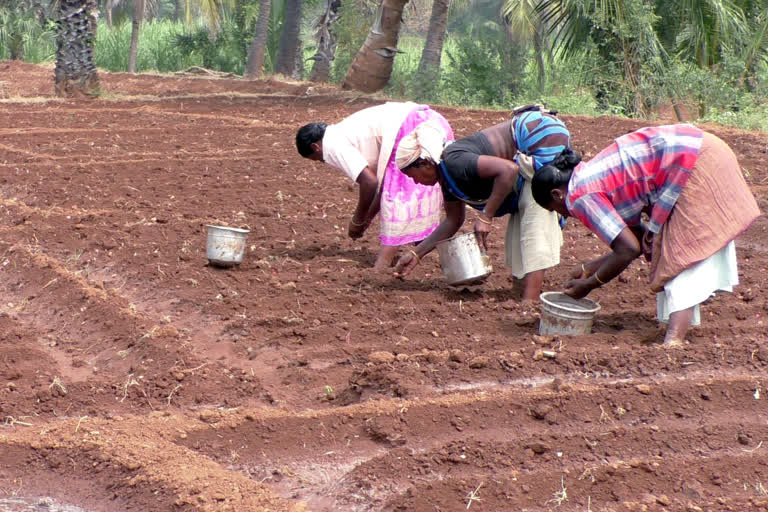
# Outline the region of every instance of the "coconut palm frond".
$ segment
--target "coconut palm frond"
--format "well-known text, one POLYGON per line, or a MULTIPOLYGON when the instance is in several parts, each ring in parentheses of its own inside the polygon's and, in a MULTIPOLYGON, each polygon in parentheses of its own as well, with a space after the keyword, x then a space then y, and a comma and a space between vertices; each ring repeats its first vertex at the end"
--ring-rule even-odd
POLYGON ((752 38, 748 42, 745 54, 745 73, 760 59, 768 64, 768 12, 764 12, 752 23, 755 28, 752 38))
POLYGON ((585 5, 579 0, 542 0, 535 9, 547 28, 547 33, 553 35, 553 49, 564 58, 574 57, 579 53, 579 48, 589 37, 591 25, 586 15, 585 5))
POLYGON ((501 13, 512 35, 523 41, 532 41, 541 22, 540 18, 536 11, 537 2, 534 0, 506 0, 502 6, 501 13))
POLYGON ((748 26, 743 10, 730 0, 683 0, 678 3, 678 7, 683 14, 681 21, 680 33, 677 39, 677 46, 681 55, 693 58, 703 67, 711 66, 719 61, 719 55, 724 48, 731 46, 744 39, 748 33, 748 26))
POLYGON ((219 30, 221 26, 222 16, 223 10, 227 8, 234 8, 235 2, 234 0, 197 0, 202 17, 205 19, 211 33, 216 34, 219 30))

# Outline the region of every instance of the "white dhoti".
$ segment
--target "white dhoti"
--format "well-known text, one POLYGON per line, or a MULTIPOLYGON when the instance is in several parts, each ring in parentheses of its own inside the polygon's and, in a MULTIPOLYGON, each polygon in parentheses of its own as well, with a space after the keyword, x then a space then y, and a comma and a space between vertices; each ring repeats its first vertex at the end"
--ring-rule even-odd
POLYGON ((560 263, 560 252, 563 241, 562 231, 559 225, 558 213, 548 211, 537 204, 532 196, 531 184, 526 180, 519 195, 518 212, 510 215, 505 236, 505 252, 506 266, 510 268, 514 277, 521 279, 526 275, 532 272, 553 267, 560 263))
POLYGON ((657 317, 660 322, 667 323, 671 313, 684 310, 696 305, 691 325, 695 326, 700 324, 700 311, 699 304, 703 302, 717 291, 723 291, 732 292, 733 286, 738 285, 738 276, 735 244, 732 240, 723 248, 711 256, 682 272, 665 284, 662 292, 657 293, 657 317))

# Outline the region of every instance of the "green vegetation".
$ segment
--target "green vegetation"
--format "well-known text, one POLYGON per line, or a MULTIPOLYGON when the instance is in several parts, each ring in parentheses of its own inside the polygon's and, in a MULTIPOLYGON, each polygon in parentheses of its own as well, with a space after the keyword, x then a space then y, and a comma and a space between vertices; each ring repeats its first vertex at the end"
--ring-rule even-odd
POLYGON ((48 25, 44 26, 30 14, 17 9, 0 9, 0 59, 6 60, 13 59, 22 59, 29 62, 38 63, 53 60, 55 53, 52 26, 48 25))
MULTIPOLYGON (((592 116, 605 114, 652 118, 659 112, 678 107, 688 121, 713 122, 768 132, 768 0, 702 0, 638 2, 627 0, 593 2, 586 0, 467 0, 453 3, 443 50, 439 79, 425 87, 422 77, 416 75, 425 39, 428 15, 412 21, 407 18, 420 14, 417 8, 408 11, 389 85, 384 92, 389 96, 438 104, 505 109, 527 103, 542 102, 563 113, 592 116)), ((137 64, 137 71, 172 72, 198 66, 242 75, 258 12, 258 0, 220 2, 222 11, 214 30, 208 17, 192 9, 192 18, 175 19, 173 2, 163 0, 154 13, 154 18, 141 24, 137 64)), ((55 23, 30 8, 4 6, 0 0, 0 59, 23 59, 34 63, 53 60, 55 23)), ((332 27, 338 41, 329 79, 340 84, 367 34, 376 12, 376 2, 341 2, 340 17, 332 27)), ((96 66, 111 71, 127 71, 131 34, 129 2, 123 2, 114 14, 112 27, 100 21, 95 46, 96 66)), ((264 72, 271 73, 285 12, 285 1, 273 0, 264 72)), ((304 2, 305 24, 302 34, 305 78, 313 65, 314 44, 312 22, 322 7, 321 2, 304 2)), ((432 0, 412 0, 427 11, 432 0)))
MULTIPOLYGON (((204 50, 193 48, 191 43, 179 44, 178 39, 183 36, 194 40, 193 34, 203 27, 197 25, 189 27, 180 22, 163 20, 148 22, 142 25, 139 42, 137 60, 137 71, 173 72, 193 66, 202 66, 204 62, 204 50)), ((94 54, 97 67, 111 71, 126 71, 128 66, 131 31, 131 20, 124 20, 110 30, 104 23, 99 26, 94 54)))

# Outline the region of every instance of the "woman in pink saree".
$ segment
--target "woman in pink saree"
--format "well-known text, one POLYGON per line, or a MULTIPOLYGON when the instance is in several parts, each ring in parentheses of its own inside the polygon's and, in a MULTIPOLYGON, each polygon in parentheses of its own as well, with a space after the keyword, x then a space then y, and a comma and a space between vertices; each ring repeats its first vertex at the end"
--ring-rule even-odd
POLYGON ((439 186, 419 185, 399 170, 418 158, 439 162, 444 145, 454 138, 450 125, 441 115, 427 106, 409 102, 403 103, 389 102, 359 111, 336 124, 310 123, 301 127, 296 134, 297 150, 303 157, 327 163, 341 170, 359 185, 359 199, 348 228, 348 235, 354 239, 361 238, 379 212, 381 247, 374 268, 380 270, 390 266, 400 246, 419 242, 432 233, 439 224, 442 207, 442 194, 439 186))

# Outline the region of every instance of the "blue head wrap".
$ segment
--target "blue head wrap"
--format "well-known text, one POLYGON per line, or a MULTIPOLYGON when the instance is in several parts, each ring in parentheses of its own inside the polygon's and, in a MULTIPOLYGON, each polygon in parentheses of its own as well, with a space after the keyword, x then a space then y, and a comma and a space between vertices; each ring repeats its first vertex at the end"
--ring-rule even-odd
POLYGON ((513 124, 514 128, 514 137, 519 151, 532 157, 534 162, 534 171, 552 162, 554 158, 570 145, 570 133, 562 121, 539 110, 520 113, 513 124), (549 144, 546 139, 553 135, 564 135, 568 141, 567 145, 559 144, 559 139, 557 145, 549 144), (538 120, 541 120, 536 127, 529 131, 527 125, 538 120))

